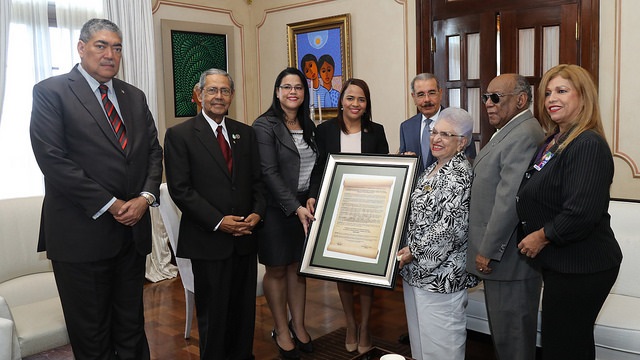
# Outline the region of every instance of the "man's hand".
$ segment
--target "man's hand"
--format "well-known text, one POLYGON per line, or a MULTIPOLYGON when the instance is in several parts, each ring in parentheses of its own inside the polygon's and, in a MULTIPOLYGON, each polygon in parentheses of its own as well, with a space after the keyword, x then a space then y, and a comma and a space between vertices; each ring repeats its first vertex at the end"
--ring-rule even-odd
POLYGON ((123 200, 117 199, 108 210, 114 217, 120 223, 127 226, 134 226, 142 217, 149 207, 144 197, 140 196, 125 202, 123 200))
POLYGON ((255 213, 252 213, 246 217, 244 221, 247 225, 247 227, 249 230, 253 230, 261 220, 261 216, 255 213))
POLYGON ((221 231, 232 234, 234 236, 240 236, 253 234, 252 233, 253 228, 257 225, 261 218, 258 214, 253 213, 246 217, 241 216, 227 215, 223 217, 222 221, 219 227, 218 226, 218 231, 221 231))
POLYGON ((492 268, 488 266, 491 260, 491 259, 488 258, 478 254, 475 259, 476 265, 476 269, 481 273, 485 274, 489 274, 492 272, 492 268))

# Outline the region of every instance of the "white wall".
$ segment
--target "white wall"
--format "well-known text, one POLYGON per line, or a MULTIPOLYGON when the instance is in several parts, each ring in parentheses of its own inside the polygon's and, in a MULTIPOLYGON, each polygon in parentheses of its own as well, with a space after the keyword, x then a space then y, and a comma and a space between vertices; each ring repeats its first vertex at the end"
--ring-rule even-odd
MULTIPOLYGON (((384 125, 391 151, 395 152, 399 146, 399 123, 415 112, 408 91, 408 83, 415 74, 415 2, 396 0, 330 0, 308 1, 277 0, 265 1, 216 1, 213 8, 210 1, 192 0, 190 4, 173 1, 158 0, 154 7, 154 21, 156 34, 160 34, 160 23, 162 19, 212 23, 235 26, 236 61, 235 72, 231 74, 239 84, 233 106, 230 110, 230 116, 247 123, 252 123, 256 117, 270 106, 274 80, 278 73, 288 65, 287 38, 287 24, 347 13, 351 14, 352 75, 368 82, 371 91, 373 120, 384 125)), ((164 99, 159 99, 159 107, 163 109, 159 116, 160 127, 164 125, 164 99)), ((157 59, 162 59, 160 36, 156 36, 157 59)), ((158 61, 157 75, 163 78, 162 61, 158 61)), ((163 87, 158 94, 165 93, 163 87)), ((160 132, 164 135, 164 127, 160 132)))
POLYGON ((640 80, 640 69, 637 62, 640 57, 640 32, 636 16, 640 11, 640 2, 636 0, 600 0, 600 49, 599 92, 602 115, 608 140, 614 153, 615 175, 611 193, 613 197, 640 200, 640 125, 638 107, 640 103, 640 91, 638 87, 640 80))

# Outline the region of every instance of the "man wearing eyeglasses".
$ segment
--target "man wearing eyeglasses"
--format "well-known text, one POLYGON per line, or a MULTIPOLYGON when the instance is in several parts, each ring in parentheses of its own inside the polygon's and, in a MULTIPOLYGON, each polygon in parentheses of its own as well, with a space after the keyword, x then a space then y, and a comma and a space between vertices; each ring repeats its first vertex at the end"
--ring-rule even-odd
MULTIPOLYGON (((411 95, 417 108, 419 113, 403 122, 400 127, 400 146, 399 153, 409 155, 420 155, 420 160, 418 169, 420 174, 436 160, 431 153, 430 149, 429 136, 434 124, 443 108, 441 105, 442 95, 442 89, 437 78, 432 73, 420 73, 411 82, 411 95)), ((476 155, 475 146, 471 143, 465 150, 468 159, 472 162, 476 155)))
POLYGON ((252 232, 263 217, 266 207, 257 142, 253 128, 226 116, 234 95, 234 84, 230 75, 223 70, 211 69, 202 73, 196 92, 203 110, 193 118, 168 129, 165 138, 165 159, 167 183, 170 195, 182 212, 179 234, 177 256, 191 259, 194 277, 195 301, 198 325, 201 359, 252 359, 255 317, 255 298, 257 270, 257 239, 252 232))
POLYGON ((541 276, 518 251, 516 226, 518 222, 515 206, 517 190, 529 163, 544 135, 540 125, 529 109, 532 101, 531 88, 525 77, 517 74, 503 74, 493 79, 482 98, 489 117, 489 123, 497 130, 492 138, 479 152, 473 167, 473 180, 471 193, 469 237, 467 257, 467 271, 480 277, 484 282, 485 300, 491 332, 498 360, 535 360, 537 316, 541 285, 541 276))

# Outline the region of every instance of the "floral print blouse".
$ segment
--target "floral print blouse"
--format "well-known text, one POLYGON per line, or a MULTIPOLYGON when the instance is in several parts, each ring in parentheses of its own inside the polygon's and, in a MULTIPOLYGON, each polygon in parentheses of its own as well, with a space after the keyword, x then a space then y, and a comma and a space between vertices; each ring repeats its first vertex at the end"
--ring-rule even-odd
POLYGON ((427 168, 420 177, 410 199, 411 204, 407 236, 407 244, 414 259, 402 268, 400 274, 409 285, 435 293, 452 293, 476 286, 479 279, 465 271, 468 234, 470 191, 472 176, 471 166, 462 151, 456 155, 429 179, 428 174, 435 168, 437 162, 427 168))

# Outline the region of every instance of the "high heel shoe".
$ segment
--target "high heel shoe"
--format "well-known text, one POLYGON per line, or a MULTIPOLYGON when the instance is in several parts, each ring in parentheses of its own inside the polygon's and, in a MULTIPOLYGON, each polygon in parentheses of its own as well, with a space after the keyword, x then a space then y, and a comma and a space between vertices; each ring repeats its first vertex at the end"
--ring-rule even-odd
POLYGON ((356 327, 356 342, 354 343, 347 343, 345 337, 345 349, 349 352, 354 352, 359 349, 358 348, 359 332, 359 327, 356 327))
POLYGON ((292 335, 295 342, 297 348, 303 352, 307 353, 311 353, 314 351, 312 342, 311 337, 308 342, 304 343, 300 341, 295 332, 293 327, 292 320, 290 320, 288 324, 289 329, 292 335))
POLYGON ((369 345, 364 346, 360 345, 360 334, 359 332, 358 340, 358 344, 357 349, 359 354, 363 354, 370 350, 373 346, 371 335, 372 334, 368 333, 368 337, 369 345))
POLYGON ((277 334, 275 329, 273 329, 271 335, 271 336, 275 343, 278 349, 281 356, 285 359, 296 360, 300 359, 300 355, 295 347, 291 350, 284 350, 278 343, 277 338, 277 334))

